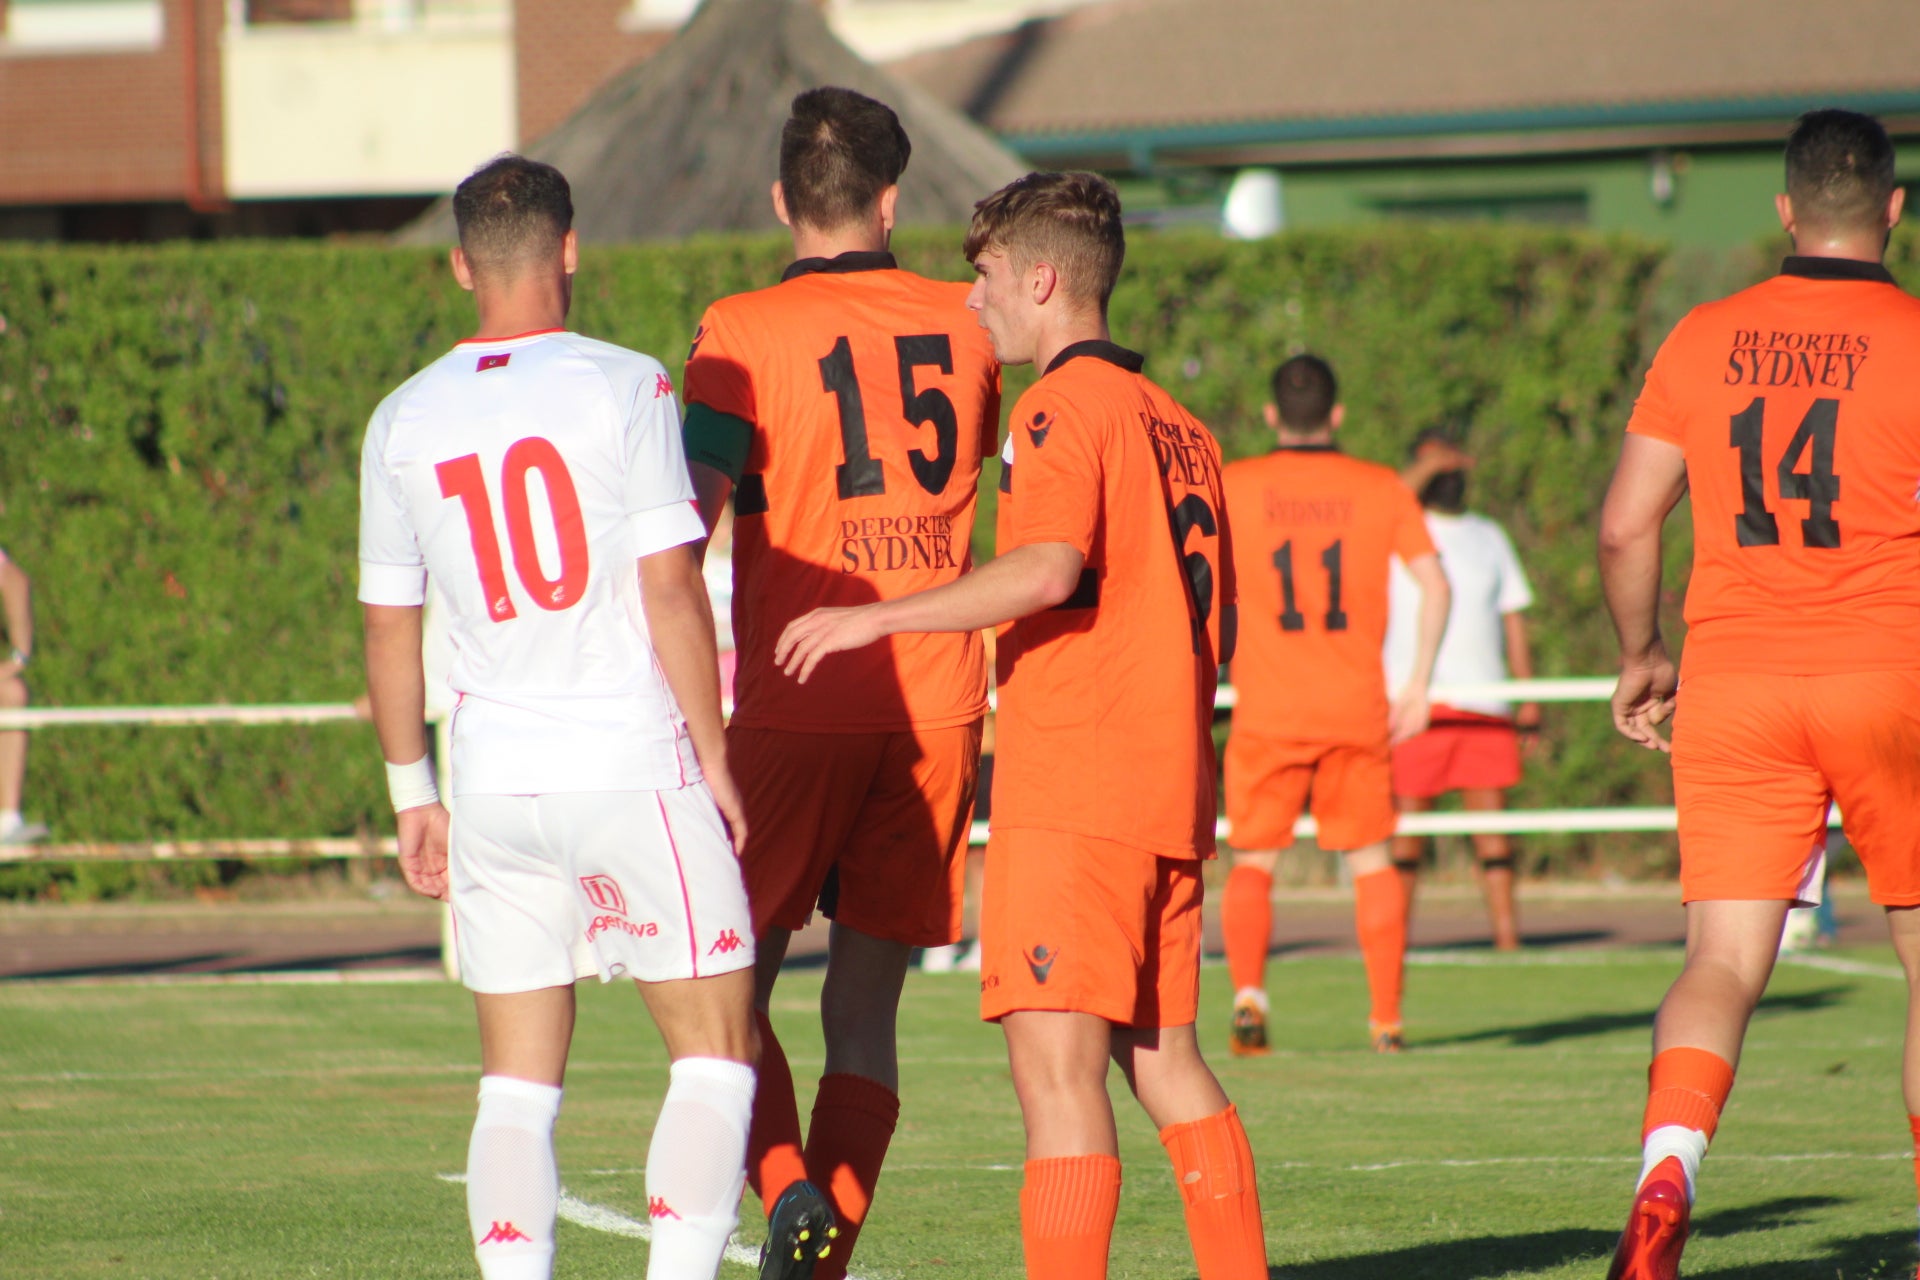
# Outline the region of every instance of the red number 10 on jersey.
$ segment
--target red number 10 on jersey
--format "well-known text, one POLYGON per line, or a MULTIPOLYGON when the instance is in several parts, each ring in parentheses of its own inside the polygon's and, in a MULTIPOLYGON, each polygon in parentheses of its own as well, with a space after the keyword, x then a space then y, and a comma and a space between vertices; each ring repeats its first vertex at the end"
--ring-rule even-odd
MULTIPOLYGON (((505 499, 508 534, 516 573, 537 607, 553 612, 570 608, 583 597, 589 573, 588 547, 577 492, 560 451, 545 438, 529 437, 515 442, 505 453, 500 486, 505 499), (547 579, 540 563, 532 521, 527 473, 539 470, 547 495, 559 549, 559 577, 547 579)), ((443 497, 461 501, 490 619, 500 623, 518 616, 509 592, 493 515, 493 508, 477 453, 438 463, 435 470, 443 497)))

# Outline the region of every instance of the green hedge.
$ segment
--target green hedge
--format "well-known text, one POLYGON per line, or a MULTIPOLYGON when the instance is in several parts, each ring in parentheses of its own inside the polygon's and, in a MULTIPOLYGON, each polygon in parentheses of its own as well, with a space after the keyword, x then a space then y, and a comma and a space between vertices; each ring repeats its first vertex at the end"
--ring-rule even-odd
MULTIPOLYGON (((248 243, 139 249, 0 250, 0 543, 33 575, 37 593, 36 699, 53 704, 342 701, 361 690, 354 591, 358 445, 366 417, 380 396, 467 331, 470 307, 435 253, 362 246, 248 243)), ((1396 463, 1417 428, 1462 423, 1479 462, 1470 499, 1511 528, 1541 598, 1533 619, 1542 674, 1606 672, 1611 644, 1591 557, 1594 518, 1639 373, 1694 282, 1752 275, 1754 265, 1718 263, 1687 277, 1654 245, 1629 240, 1493 229, 1388 229, 1288 236, 1252 245, 1186 235, 1138 235, 1114 307, 1115 338, 1149 353, 1149 371, 1214 426, 1234 456, 1265 447, 1258 412, 1273 363, 1302 348, 1328 355, 1342 376, 1351 452, 1396 463)), ((351 834, 390 826, 372 735, 363 725, 276 729, 64 729, 35 735, 27 805, 69 839, 351 834)), ((677 361, 708 300, 773 279, 788 253, 780 239, 752 238, 588 251, 576 290, 575 327, 677 361)), ((1669 794, 1662 764, 1615 741, 1596 707, 1550 712, 1550 764, 1532 772, 1518 804, 1657 803, 1669 794)), ((918 233, 898 245, 906 265, 964 279, 956 236, 918 233)), ((0 873, 0 893, 37 891, 63 872, 31 867, 0 873)), ((71 887, 110 892, 126 875, 94 869, 71 887)), ((1605 847, 1604 841, 1535 846, 1561 860, 1605 847)), ((1684 586, 1685 538, 1674 538, 1671 597, 1684 586)), ((1903 271, 1915 266, 1915 240, 1903 237, 1894 257, 1903 271)), ((1032 374, 1011 371, 1008 403, 1032 374)))

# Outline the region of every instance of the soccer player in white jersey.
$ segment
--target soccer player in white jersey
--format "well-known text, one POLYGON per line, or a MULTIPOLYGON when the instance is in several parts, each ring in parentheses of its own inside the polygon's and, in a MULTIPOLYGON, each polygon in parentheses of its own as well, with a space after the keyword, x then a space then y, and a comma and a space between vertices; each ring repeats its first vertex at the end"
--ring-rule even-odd
POLYGON ((713 1278, 737 1216, 755 1077, 750 919, 735 850, 746 833, 725 757, 711 616, 694 545, 706 536, 688 481, 672 384, 657 360, 564 330, 577 254, 568 185, 555 168, 505 155, 463 181, 453 200, 460 241, 451 266, 478 306, 477 332, 389 395, 371 419, 362 461, 361 583, 370 697, 397 815, 402 869, 414 890, 453 902, 463 981, 476 995, 483 1071, 466 1177, 472 1238, 484 1280, 548 1280, 560 1186, 551 1142, 573 1022, 576 977, 634 977, 671 1057, 671 1080, 648 1153, 646 1177, 652 1232, 649 1280, 713 1278), (429 571, 446 600, 454 646, 453 789, 458 799, 451 830, 426 763, 420 610, 429 571))

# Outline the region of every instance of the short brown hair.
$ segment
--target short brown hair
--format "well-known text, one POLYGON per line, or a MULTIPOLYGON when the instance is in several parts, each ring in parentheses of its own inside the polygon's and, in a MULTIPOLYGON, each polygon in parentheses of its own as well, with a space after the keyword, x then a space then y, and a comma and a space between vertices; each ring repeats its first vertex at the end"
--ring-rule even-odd
POLYGON ((1272 376, 1273 401, 1282 424, 1295 431, 1312 431, 1329 424, 1337 398, 1337 381, 1331 367, 1323 358, 1310 354, 1301 354, 1288 359, 1277 368, 1272 376))
POLYGON ((573 213, 569 183, 556 167, 508 152, 483 165, 457 187, 452 203, 461 247, 474 271, 485 273, 556 253, 572 225, 573 213))
POLYGON ((988 251, 1004 252, 1022 272, 1036 262, 1045 261, 1054 267, 1069 297, 1096 303, 1104 312, 1121 270, 1125 252, 1120 199, 1112 183, 1099 175, 1083 172, 1033 172, 1013 182, 978 203, 963 248, 969 263, 988 251))
POLYGON ((1882 125, 1871 116, 1847 110, 1829 108, 1808 112, 1798 119, 1785 148, 1786 187, 1796 220, 1827 230, 1868 229, 1884 225, 1885 211, 1895 185, 1894 149, 1882 125))
POLYGON ((821 230, 837 228, 867 216, 885 189, 896 184, 908 163, 912 146, 895 112, 884 103, 840 86, 806 90, 793 99, 790 116, 782 131, 778 171, 787 212, 792 222, 821 230))

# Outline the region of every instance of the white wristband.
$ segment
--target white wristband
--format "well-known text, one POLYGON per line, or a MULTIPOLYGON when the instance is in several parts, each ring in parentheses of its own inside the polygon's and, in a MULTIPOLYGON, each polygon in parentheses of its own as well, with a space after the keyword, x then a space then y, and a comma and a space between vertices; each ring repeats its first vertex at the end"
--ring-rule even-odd
POLYGON ((439 796, 433 768, 428 757, 424 755, 418 761, 405 765, 396 765, 389 762, 385 764, 392 806, 396 813, 409 809, 437 803, 439 796))

